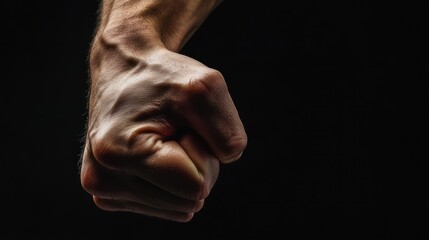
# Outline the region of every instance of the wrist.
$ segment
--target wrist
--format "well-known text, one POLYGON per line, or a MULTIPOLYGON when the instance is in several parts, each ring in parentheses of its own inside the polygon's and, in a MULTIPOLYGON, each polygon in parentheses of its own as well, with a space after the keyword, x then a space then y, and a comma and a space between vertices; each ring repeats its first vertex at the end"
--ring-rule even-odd
POLYGON ((109 24, 98 31, 93 41, 93 48, 99 48, 105 50, 115 50, 120 51, 129 56, 137 57, 146 55, 146 53, 158 48, 166 48, 160 37, 158 32, 154 29, 152 25, 147 23, 141 23, 142 21, 135 19, 127 19, 119 24, 111 25, 109 24))
POLYGON ((163 0, 143 1, 121 0, 104 0, 102 7, 102 16, 96 37, 107 43, 130 45, 131 48, 138 49, 155 46, 162 46, 173 52, 178 52, 191 36, 198 28, 209 14, 221 1, 217 0, 163 0))

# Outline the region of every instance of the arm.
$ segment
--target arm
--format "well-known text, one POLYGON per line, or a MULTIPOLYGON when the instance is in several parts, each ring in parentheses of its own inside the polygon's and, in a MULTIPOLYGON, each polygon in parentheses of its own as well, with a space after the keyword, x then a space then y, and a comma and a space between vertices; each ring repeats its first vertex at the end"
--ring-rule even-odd
POLYGON ((173 1, 163 0, 104 0, 102 3, 101 15, 96 39, 102 36, 106 37, 112 41, 121 42, 132 47, 141 47, 146 44, 150 46, 156 45, 161 46, 176 52, 180 49, 214 9, 222 1, 216 0, 177 0, 173 1))
POLYGON ((243 126, 221 73, 193 59, 177 53, 219 2, 214 0, 104 0, 101 5, 100 19, 90 52, 90 93, 89 97, 87 133, 81 168, 81 182, 84 189, 92 195, 95 203, 99 208, 110 211, 127 211, 164 219, 183 222, 190 221, 195 213, 201 209, 217 179, 219 170, 219 163, 228 163, 239 159, 247 143, 247 137, 243 126))

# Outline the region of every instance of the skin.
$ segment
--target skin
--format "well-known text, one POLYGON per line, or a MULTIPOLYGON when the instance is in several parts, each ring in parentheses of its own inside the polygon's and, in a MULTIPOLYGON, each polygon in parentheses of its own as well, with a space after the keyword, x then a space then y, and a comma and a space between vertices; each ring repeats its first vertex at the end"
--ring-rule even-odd
POLYGON ((181 48, 220 2, 213 0, 106 0, 101 2, 100 18, 90 51, 90 81, 87 130, 81 168, 81 185, 92 196, 95 205, 104 210, 131 212, 162 219, 180 222, 189 222, 202 207, 218 177, 220 164, 234 162, 240 158, 247 144, 247 136, 224 79, 221 73, 193 59, 178 53, 181 48))

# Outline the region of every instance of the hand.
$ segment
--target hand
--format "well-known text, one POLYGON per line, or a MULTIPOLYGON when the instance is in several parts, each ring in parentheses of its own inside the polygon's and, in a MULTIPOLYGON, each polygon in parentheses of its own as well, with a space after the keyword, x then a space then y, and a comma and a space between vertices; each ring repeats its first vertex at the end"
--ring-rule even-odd
POLYGON ((202 207, 217 179, 219 171, 219 163, 228 163, 239 159, 247 143, 247 136, 222 75, 218 72, 189 57, 160 48, 150 51, 143 58, 132 57, 116 48, 100 48, 92 53, 91 70, 91 82, 88 127, 81 172, 81 182, 84 189, 91 194, 96 205, 103 210, 112 211, 128 211, 158 218, 181 222, 189 222, 202 207))

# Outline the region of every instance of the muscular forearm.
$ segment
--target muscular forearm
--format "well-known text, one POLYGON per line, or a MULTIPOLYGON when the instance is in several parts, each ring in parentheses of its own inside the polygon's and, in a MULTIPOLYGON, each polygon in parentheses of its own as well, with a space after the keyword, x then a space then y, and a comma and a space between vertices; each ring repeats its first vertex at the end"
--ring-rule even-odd
POLYGON ((139 51, 153 47, 163 47, 176 52, 181 48, 210 13, 222 0, 103 0, 101 8, 101 17, 95 40, 101 39, 107 43, 114 44, 122 44, 128 46, 129 50, 133 52, 139 51))

